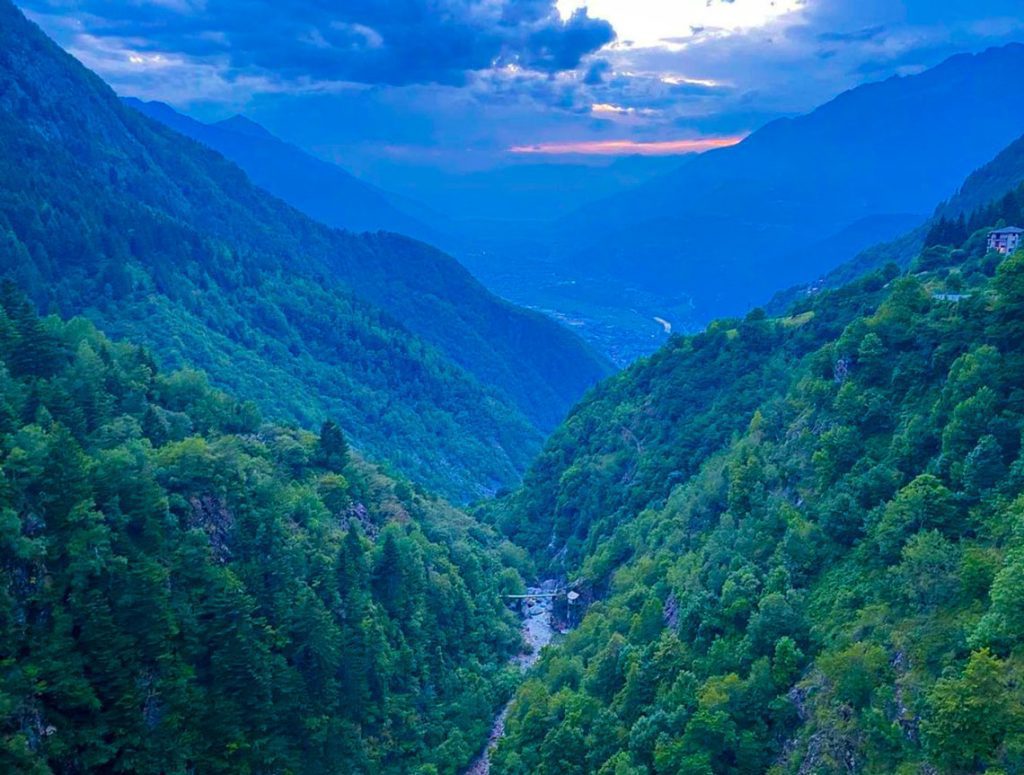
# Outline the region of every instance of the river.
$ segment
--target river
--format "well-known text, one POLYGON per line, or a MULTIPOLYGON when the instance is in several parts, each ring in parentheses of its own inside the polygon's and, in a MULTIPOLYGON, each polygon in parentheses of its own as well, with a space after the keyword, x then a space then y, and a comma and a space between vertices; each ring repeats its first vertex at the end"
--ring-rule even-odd
MULTIPOLYGON (((542 648, 550 643, 555 632, 551 624, 551 612, 552 602, 550 598, 539 598, 531 605, 524 604, 525 611, 522 628, 523 640, 530 648, 512 659, 524 673, 537 662, 542 648)), ((465 775, 489 775, 491 753, 504 733, 505 722, 513 701, 511 699, 502 709, 494 721, 487 745, 483 751, 465 772, 465 775)), ((527 594, 539 594, 543 589, 530 587, 527 594)))

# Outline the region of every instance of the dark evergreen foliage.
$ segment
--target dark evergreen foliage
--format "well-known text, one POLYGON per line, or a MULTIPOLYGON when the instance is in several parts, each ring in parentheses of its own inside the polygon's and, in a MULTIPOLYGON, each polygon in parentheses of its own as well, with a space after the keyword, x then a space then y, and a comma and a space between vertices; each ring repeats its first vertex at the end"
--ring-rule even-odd
POLYGON ((198 371, 158 372, 146 350, 109 341, 85 320, 40 320, 8 284, 0 298, 0 772, 132 772, 457 773, 485 739, 493 711, 512 686, 505 659, 520 643, 515 620, 502 606, 497 585, 513 554, 490 532, 442 502, 422 495, 347 452, 340 428, 326 422, 320 436, 262 421, 256 408, 211 389, 198 371))
POLYGON ((954 219, 943 216, 932 225, 925 239, 925 247, 941 246, 961 247, 972 235, 981 230, 999 226, 1024 224, 1024 184, 1013 190, 1008 192, 998 200, 976 210, 967 217, 962 213, 954 219))

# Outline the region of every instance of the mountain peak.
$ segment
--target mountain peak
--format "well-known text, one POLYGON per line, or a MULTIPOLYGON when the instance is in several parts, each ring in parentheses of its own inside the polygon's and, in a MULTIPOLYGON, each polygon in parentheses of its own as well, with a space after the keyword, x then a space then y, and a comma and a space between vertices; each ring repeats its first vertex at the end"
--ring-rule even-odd
POLYGON ((250 137, 262 139, 276 139, 274 135, 261 125, 239 113, 229 118, 213 124, 213 125, 225 130, 250 137))

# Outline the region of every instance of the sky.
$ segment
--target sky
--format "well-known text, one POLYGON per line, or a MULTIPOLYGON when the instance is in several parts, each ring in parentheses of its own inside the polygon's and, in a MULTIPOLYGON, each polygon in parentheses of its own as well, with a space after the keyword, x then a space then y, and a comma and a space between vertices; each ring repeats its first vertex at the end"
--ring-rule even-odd
POLYGON ((105 78, 122 95, 164 101, 204 121, 243 113, 282 137, 359 171, 380 164, 434 165, 454 169, 478 169, 509 162, 691 153, 734 143, 773 118, 805 112, 856 84, 922 71, 953 54, 1024 39, 1024 0, 334 0, 19 0, 24 11, 70 52, 105 78))

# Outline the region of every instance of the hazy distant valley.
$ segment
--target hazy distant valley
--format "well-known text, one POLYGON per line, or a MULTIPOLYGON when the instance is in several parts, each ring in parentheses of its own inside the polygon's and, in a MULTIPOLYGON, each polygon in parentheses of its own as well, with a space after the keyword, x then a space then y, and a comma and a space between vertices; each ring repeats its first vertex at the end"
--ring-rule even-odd
POLYGON ((961 180, 1017 137, 1024 115, 1020 102, 999 100, 1024 64, 1024 46, 1017 45, 972 56, 961 56, 923 74, 860 87, 805 116, 775 121, 734 147, 709 152, 699 157, 633 157, 584 163, 566 160, 549 166, 528 161, 483 171, 456 172, 397 164, 371 167, 372 184, 284 143, 252 123, 226 121, 211 127, 189 120, 163 105, 132 105, 228 155, 267 189, 328 224, 358 230, 386 229, 410 234, 448 250, 494 293, 522 306, 540 311, 572 329, 620 367, 656 350, 667 338, 665 320, 676 333, 694 333, 716 317, 743 313, 767 302, 776 291, 800 284, 808 286, 865 249, 901 236, 926 221, 937 203, 953 195, 961 180), (856 136, 882 124, 890 137, 884 149, 856 136), (892 122, 892 105, 914 105, 892 122), (877 187, 881 177, 900 184, 877 187))
POLYGON ((553 167, 527 163, 479 173, 447 174, 437 170, 399 167, 376 172, 383 186, 376 186, 281 141, 253 123, 241 119, 208 125, 189 119, 168 106, 129 100, 128 104, 226 155, 249 173, 255 182, 312 216, 328 224, 358 231, 397 231, 435 244, 451 253, 494 293, 516 304, 544 313, 576 332, 620 367, 656 349, 668 336, 655 317, 684 321, 682 330, 695 325, 688 315, 688 298, 671 299, 641 288, 623 290, 620 280, 584 274, 553 259, 549 242, 553 214, 568 215, 580 207, 647 180, 680 164, 677 159, 629 159, 588 164, 560 164, 553 167))

